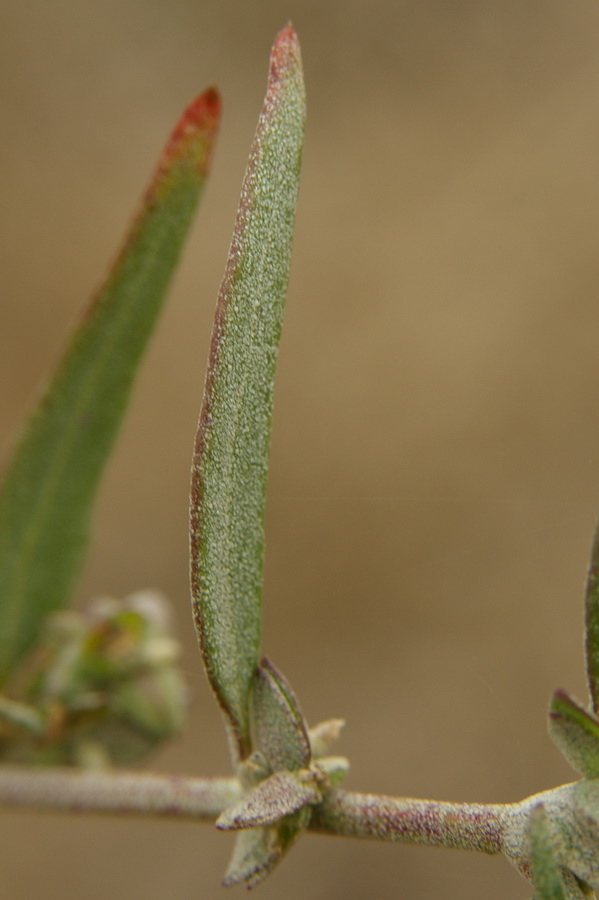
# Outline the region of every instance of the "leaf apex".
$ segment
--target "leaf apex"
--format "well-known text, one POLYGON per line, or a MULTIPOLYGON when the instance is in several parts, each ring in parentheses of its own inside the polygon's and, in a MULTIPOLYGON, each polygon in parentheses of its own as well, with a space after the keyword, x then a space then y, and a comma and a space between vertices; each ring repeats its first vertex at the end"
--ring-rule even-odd
POLYGON ((194 98, 184 110, 171 133, 170 138, 162 154, 154 181, 150 189, 158 185, 169 170, 183 160, 190 160, 202 178, 206 176, 211 160, 216 134, 220 124, 222 105, 220 93, 213 84, 194 98))

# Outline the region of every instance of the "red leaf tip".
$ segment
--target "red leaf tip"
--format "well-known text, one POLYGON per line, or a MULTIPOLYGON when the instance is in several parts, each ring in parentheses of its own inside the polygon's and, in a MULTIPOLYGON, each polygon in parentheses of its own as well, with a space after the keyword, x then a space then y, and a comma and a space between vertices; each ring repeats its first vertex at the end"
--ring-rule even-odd
POLYGON ((278 79, 281 75, 284 69, 293 61, 300 63, 300 47, 297 33, 290 22, 277 34, 272 48, 271 57, 271 78, 278 79))
POLYGON ((194 99, 185 109, 173 130, 161 157, 156 176, 157 182, 179 156, 185 156, 189 151, 190 146, 195 146, 193 154, 196 159, 199 170, 205 174, 209 164, 213 145, 220 121, 221 107, 221 101, 219 92, 215 87, 211 86, 194 99), (196 143, 199 137, 200 143, 196 143))
POLYGON ((215 87, 211 86, 193 100, 184 111, 175 128, 172 135, 172 143, 177 143, 188 135, 198 130, 211 131, 215 129, 219 121, 221 109, 221 100, 219 92, 215 87))

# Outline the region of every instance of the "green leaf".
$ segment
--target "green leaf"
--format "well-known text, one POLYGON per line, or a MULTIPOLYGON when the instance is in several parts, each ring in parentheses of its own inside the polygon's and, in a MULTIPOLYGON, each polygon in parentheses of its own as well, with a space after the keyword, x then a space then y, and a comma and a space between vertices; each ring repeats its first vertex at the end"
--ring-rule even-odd
MULTIPOLYGON (((589 886, 584 883, 579 881, 572 873, 567 870, 562 870, 563 890, 563 895, 566 900, 595 900, 596 894, 589 886)), ((544 900, 544 895, 537 893, 530 900, 544 900)))
POLYGON ((263 567, 263 527, 275 370, 289 270, 295 207, 299 181, 305 110, 304 89, 298 40, 290 25, 278 35, 272 51, 267 92, 250 155, 229 256, 218 299, 202 408, 196 441, 192 473, 191 524, 191 575, 194 617, 206 671, 228 723, 235 762, 250 754, 249 692, 260 650, 263 567))
POLYGON ((153 328, 190 225, 206 176, 220 113, 220 101, 215 89, 209 89, 188 107, 171 136, 138 214, 109 276, 82 319, 54 377, 29 422, 5 478, 0 497, 0 684, 35 642, 47 613, 66 605, 82 563, 87 542, 91 509, 99 481, 124 411, 136 369, 153 328))
POLYGON ((572 810, 574 814, 570 821, 565 817, 561 822, 558 818, 558 824, 562 829, 564 836, 564 851, 562 855, 564 865, 575 874, 580 890, 579 894, 572 894, 573 897, 594 897, 591 887, 595 889, 599 886, 599 780, 589 780, 583 779, 572 785, 572 810))
POLYGON ((533 882, 535 886, 538 900, 568 900, 562 876, 562 870, 555 857, 553 837, 548 816, 542 803, 533 809, 530 817, 529 832, 530 851, 533 882))
POLYGON ((257 746, 268 762, 273 772, 284 770, 291 771, 306 767, 310 763, 311 751, 307 728, 296 697, 287 681, 266 657, 256 671, 252 694, 252 715, 254 732, 257 746))
POLYGON ((232 857, 223 882, 223 886, 231 886, 245 881, 247 888, 253 888, 269 875, 307 827, 311 816, 311 808, 307 804, 275 825, 249 829, 241 831, 237 837, 232 857))
POLYGON ((599 522, 595 530, 586 585, 585 598, 585 650, 587 679, 592 707, 595 713, 599 714, 599 522))
POLYGON ((555 692, 551 702, 549 718, 549 733, 572 767, 583 776, 590 779, 599 778, 599 721, 576 702, 564 691, 560 690, 555 692))
POLYGON ((248 887, 254 887, 267 876, 281 858, 283 850, 277 840, 277 833, 274 828, 260 828, 244 830, 237 836, 232 856, 223 881, 223 886, 232 886, 246 881, 248 887))

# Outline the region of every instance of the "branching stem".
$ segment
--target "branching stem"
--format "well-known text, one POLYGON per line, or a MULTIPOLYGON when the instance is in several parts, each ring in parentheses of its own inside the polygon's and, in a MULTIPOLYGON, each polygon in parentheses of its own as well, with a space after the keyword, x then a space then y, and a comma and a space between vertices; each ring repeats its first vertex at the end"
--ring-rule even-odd
MULTIPOLYGON (((211 821, 240 798, 239 783, 233 778, 207 778, 139 773, 85 772, 54 768, 34 770, 9 766, 0 768, 0 805, 77 812, 93 812, 155 816, 211 821)), ((501 817, 505 807, 497 804, 452 803, 349 792, 337 790, 329 792, 322 804, 315 808, 310 828, 320 833, 458 848, 490 854, 501 852, 501 817)))

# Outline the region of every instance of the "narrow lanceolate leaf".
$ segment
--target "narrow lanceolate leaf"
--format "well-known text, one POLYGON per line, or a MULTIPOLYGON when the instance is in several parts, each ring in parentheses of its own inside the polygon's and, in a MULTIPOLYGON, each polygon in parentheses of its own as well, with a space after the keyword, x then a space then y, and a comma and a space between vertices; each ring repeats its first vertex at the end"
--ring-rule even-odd
POLYGON ((586 585, 585 600, 585 650, 587 678, 592 707, 595 713, 599 713, 599 523, 595 531, 586 585))
POLYGON ((266 657, 257 668, 252 690, 252 715, 253 729, 257 746, 268 762, 273 773, 283 770, 293 771, 308 766, 311 755, 310 743, 306 725, 297 700, 290 686, 284 677, 266 657))
POLYGON ((574 769, 580 774, 589 779, 599 778, 599 720, 589 713, 564 692, 560 690, 555 693, 552 699, 549 717, 549 731, 552 738, 574 769))
POLYGON ((536 891, 536 900, 568 900, 562 876, 562 870, 555 857, 552 833, 548 817, 543 805, 539 804, 533 811, 530 818, 529 835, 532 876, 536 891))
POLYGON ((250 686, 259 657, 263 574, 263 526, 275 367, 289 270, 295 207, 298 188, 305 109, 299 43, 290 25, 277 36, 271 56, 268 88, 247 167, 232 243, 216 310, 204 396, 193 461, 191 512, 191 574, 194 615, 207 674, 230 727, 234 756, 244 759, 251 749, 248 705, 250 686))
POLYGON ((26 429, 7 472, 0 496, 0 684, 37 638, 46 613, 66 605, 84 556, 91 508, 100 477, 122 418, 136 369, 153 328, 192 219, 206 176, 220 113, 220 101, 215 89, 209 89, 190 105, 175 128, 124 245, 106 281, 84 315, 54 377, 26 429))

